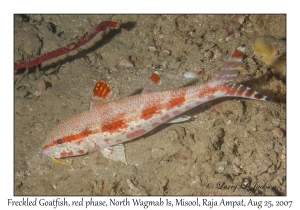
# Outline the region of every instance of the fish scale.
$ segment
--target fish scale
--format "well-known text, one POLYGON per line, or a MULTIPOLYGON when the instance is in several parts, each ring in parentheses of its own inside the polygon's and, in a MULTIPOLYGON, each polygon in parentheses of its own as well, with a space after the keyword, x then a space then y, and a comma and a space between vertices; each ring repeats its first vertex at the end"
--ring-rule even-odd
POLYGON ((122 143, 134 139, 143 135, 165 122, 181 122, 190 118, 178 117, 174 120, 175 117, 201 104, 216 98, 232 96, 270 101, 268 97, 264 96, 248 87, 238 84, 234 84, 234 78, 239 72, 245 46, 240 46, 232 55, 215 76, 205 84, 200 84, 175 90, 159 91, 160 78, 158 73, 154 72, 150 78, 141 94, 118 100, 114 94, 110 89, 109 85, 104 82, 100 82, 96 83, 91 99, 91 109, 78 114, 57 126, 48 136, 42 148, 44 154, 53 158, 82 155, 99 149, 105 157, 126 163, 125 151, 122 143))

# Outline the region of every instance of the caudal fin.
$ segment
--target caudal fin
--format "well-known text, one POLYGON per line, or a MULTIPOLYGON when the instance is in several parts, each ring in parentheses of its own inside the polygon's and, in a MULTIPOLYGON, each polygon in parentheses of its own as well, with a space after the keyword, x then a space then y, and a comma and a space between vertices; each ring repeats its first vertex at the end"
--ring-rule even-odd
POLYGON ((225 92, 226 97, 227 96, 231 96, 247 98, 262 100, 267 101, 271 101, 271 99, 267 96, 265 96, 254 90, 241 84, 235 84, 234 81, 234 77, 238 74, 242 67, 241 66, 242 61, 245 50, 245 45, 240 45, 242 46, 238 47, 228 60, 220 69, 218 73, 209 81, 211 85, 221 85, 222 92, 225 92))

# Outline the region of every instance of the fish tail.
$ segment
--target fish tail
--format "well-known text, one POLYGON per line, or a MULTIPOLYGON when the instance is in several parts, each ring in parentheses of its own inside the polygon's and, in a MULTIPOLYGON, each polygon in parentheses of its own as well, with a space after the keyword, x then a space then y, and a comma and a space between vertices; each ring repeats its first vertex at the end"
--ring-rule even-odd
POLYGON ((241 84, 235 84, 234 80, 235 76, 237 76, 242 68, 241 65, 243 58, 244 53, 246 48, 245 49, 245 45, 240 45, 242 46, 238 47, 225 64, 221 67, 219 71, 209 82, 210 86, 220 86, 221 92, 227 96, 243 97, 244 98, 256 99, 266 101, 271 101, 271 99, 267 96, 265 96, 254 90, 249 87, 245 86, 241 84))

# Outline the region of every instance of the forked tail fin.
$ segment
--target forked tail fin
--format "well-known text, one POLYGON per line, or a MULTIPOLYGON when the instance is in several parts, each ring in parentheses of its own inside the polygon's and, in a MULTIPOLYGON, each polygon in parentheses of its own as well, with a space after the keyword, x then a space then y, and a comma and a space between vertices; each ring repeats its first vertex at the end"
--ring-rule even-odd
POLYGON ((212 86, 217 85, 221 85, 221 89, 223 93, 224 91, 226 96, 233 96, 247 98, 262 100, 267 101, 271 101, 271 99, 267 96, 265 96, 254 90, 241 84, 235 84, 234 82, 234 78, 239 72, 241 68, 241 64, 243 59, 243 55, 245 51, 245 45, 240 45, 242 46, 238 47, 225 64, 221 67, 219 71, 209 82, 212 86))

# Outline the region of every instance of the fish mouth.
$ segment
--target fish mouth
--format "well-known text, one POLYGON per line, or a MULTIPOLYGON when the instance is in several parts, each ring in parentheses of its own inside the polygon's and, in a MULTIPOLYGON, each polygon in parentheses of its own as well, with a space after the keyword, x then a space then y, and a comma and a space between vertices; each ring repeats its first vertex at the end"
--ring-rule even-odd
POLYGON ((51 157, 52 156, 49 151, 50 150, 45 150, 43 149, 42 151, 43 155, 51 157))
POLYGON ((52 150, 47 149, 43 149, 42 151, 43 155, 53 158, 60 158, 60 155, 51 151, 52 150))

